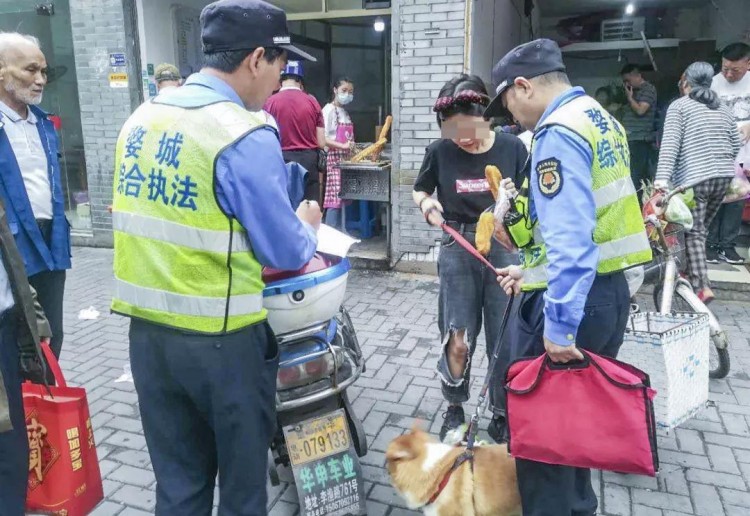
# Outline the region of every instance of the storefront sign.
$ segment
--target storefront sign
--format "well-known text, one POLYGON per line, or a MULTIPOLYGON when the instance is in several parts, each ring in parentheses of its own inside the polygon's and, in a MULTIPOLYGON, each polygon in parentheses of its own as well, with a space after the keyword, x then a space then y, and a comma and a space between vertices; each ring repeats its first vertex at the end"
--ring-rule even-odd
POLYGON ((154 69, 154 65, 150 63, 148 64, 147 65, 147 72, 148 76, 153 76, 155 72, 154 69))
POLYGON ((121 67, 126 66, 126 53, 110 53, 110 66, 115 67, 121 67))
POLYGON ((110 87, 115 88, 128 88, 128 73, 109 73, 109 79, 110 87))

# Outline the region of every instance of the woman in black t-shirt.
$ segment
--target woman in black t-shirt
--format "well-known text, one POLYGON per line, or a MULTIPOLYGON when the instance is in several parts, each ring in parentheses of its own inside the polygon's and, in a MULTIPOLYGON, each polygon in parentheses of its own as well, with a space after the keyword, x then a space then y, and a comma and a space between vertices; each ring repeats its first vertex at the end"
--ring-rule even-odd
MULTIPOLYGON (((413 197, 429 224, 439 227, 443 218, 474 245, 477 220, 482 212, 495 204, 485 175, 485 166, 496 165, 505 178, 521 179, 528 152, 519 138, 508 134, 495 134, 482 115, 489 98, 482 80, 476 76, 461 75, 448 82, 441 90, 434 109, 443 138, 428 145, 422 167, 414 185, 413 197), (437 200, 430 197, 437 189, 437 200)), ((471 361, 484 318, 487 354, 491 355, 498 340, 501 317, 508 298, 498 285, 494 271, 488 270, 449 236, 444 233, 438 260, 438 271, 440 283, 438 316, 443 349, 437 366, 441 375, 443 395, 449 404, 440 433, 441 441, 448 432, 466 422, 462 404, 468 400, 471 361)), ((501 441, 505 424, 502 397, 494 397, 492 389, 490 400, 495 415, 489 429, 491 438, 501 441)), ((517 256, 507 252, 494 240, 488 259, 498 268, 517 263, 517 256)))

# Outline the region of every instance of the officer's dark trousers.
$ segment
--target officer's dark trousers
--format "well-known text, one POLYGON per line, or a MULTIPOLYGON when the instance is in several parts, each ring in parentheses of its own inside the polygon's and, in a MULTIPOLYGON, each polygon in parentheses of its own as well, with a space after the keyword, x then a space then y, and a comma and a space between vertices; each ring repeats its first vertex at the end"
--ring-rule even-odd
MULTIPOLYGON (((590 471, 586 469, 550 465, 532 461, 518 459, 516 463, 524 516, 594 516, 597 506, 597 499, 592 487, 590 471)), ((583 319, 579 328, 576 345, 601 355, 615 357, 622 343, 629 312, 629 291, 623 272, 608 276, 599 276, 595 279, 586 302, 583 319)), ((523 294, 519 300, 518 315, 508 326, 512 358, 538 356, 545 352, 543 343, 544 303, 544 291, 523 294)), ((559 402, 573 404, 576 400, 560 398, 559 402)))
POLYGON ((0 317, 0 369, 8 398, 9 408, 13 429, 7 432, 0 433, 0 515, 5 516, 23 516, 26 494, 26 483, 28 476, 28 444, 22 400, 18 345, 17 340, 17 328, 14 310, 10 309, 0 317))
POLYGON ((266 487, 268 450, 276 424, 275 413, 275 389, 278 364, 278 344, 266 322, 223 336, 209 336, 184 333, 133 319, 130 328, 130 359, 146 441, 157 481, 156 516, 207 516, 211 514, 215 480, 218 471, 220 492, 219 516, 253 516, 266 514, 267 498, 266 487))

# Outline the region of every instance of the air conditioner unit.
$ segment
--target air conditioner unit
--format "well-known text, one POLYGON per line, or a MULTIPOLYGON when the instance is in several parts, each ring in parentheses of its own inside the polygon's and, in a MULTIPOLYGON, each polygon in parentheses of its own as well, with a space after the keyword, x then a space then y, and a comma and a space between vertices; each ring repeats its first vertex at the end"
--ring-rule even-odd
POLYGON ((604 20, 601 25, 601 39, 603 42, 612 41, 633 40, 641 38, 641 32, 645 30, 646 22, 645 17, 629 17, 625 18, 604 20))
POLYGON ((363 9, 386 9, 391 7, 391 0, 363 0, 363 9))

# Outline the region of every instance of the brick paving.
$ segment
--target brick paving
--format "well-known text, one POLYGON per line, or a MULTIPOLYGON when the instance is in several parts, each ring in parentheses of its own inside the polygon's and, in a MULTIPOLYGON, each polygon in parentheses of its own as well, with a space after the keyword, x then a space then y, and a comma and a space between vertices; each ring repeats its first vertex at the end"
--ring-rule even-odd
MULTIPOLYGON (((350 391, 356 413, 362 418, 370 445, 370 453, 362 459, 368 497, 368 513, 373 516, 418 514, 408 510, 392 489, 383 468, 385 448, 390 440, 419 420, 437 434, 444 406, 434 368, 436 357, 436 299, 438 287, 435 278, 403 274, 354 271, 351 276, 347 300, 367 361, 368 371, 350 391)), ((750 347, 750 303, 717 302, 712 306, 730 335, 732 367, 729 379, 711 382, 711 406, 672 433, 659 435, 662 470, 657 479, 608 473, 594 475, 602 515, 618 516, 677 516, 681 515, 738 516, 750 514, 750 347)), ((93 513, 98 516, 134 516, 154 513, 155 483, 140 423, 135 392, 132 383, 116 383, 128 362, 126 319, 109 314, 112 250, 76 248, 74 252, 74 268, 68 276, 65 317, 66 333, 62 364, 70 383, 86 386, 97 440, 106 500, 93 513), (97 320, 78 320, 78 311, 93 305, 102 314, 97 320)), ((269 487, 270 514, 276 516, 298 514, 295 487, 283 482, 280 487, 269 487)), ((474 398, 487 368, 484 356, 477 362, 473 393, 474 398)))

